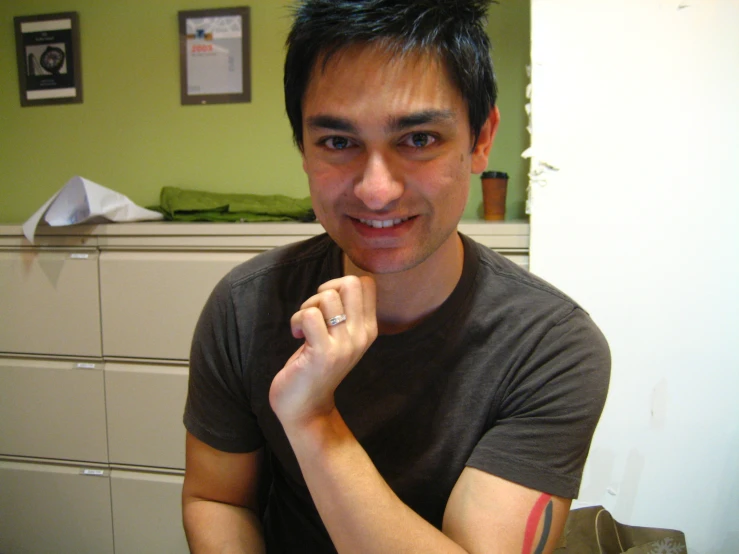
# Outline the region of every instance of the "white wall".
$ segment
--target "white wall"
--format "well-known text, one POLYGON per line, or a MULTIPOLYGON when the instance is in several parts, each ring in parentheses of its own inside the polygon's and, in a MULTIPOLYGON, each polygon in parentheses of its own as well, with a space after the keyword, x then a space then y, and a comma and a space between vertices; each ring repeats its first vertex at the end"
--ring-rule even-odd
POLYGON ((532 185, 531 268, 582 303, 605 332, 613 352, 613 371, 608 402, 591 450, 578 504, 602 504, 625 523, 676 528, 686 533, 690 554, 739 552, 739 236, 739 0, 532 0, 532 113, 534 168, 556 167, 532 185))

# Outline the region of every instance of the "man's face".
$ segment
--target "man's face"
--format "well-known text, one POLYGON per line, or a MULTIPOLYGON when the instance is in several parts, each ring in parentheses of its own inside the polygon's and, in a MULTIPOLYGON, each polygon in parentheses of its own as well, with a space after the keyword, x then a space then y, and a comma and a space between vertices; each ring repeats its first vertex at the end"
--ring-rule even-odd
MULTIPOLYGON (((382 50, 367 46, 350 48, 335 55, 324 68, 321 58, 316 64, 303 100, 303 165, 308 177, 314 210, 322 225, 356 266, 371 273, 393 273, 413 268, 427 260, 445 264, 455 250, 447 247, 456 239, 456 228, 467 202, 471 172, 480 173, 485 169, 491 141, 482 140, 474 149, 466 103, 440 63, 432 58, 410 55, 404 58, 392 58, 382 50)), ((495 119, 485 124, 494 134, 495 119)))

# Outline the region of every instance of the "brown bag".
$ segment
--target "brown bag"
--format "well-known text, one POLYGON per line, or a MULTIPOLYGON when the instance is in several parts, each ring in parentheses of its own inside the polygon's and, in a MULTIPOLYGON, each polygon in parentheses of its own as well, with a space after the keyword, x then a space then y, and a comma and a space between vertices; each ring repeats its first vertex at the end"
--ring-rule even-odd
POLYGON ((674 530, 632 526, 621 524, 614 520, 610 513, 601 506, 571 510, 564 530, 554 554, 687 554, 687 550, 684 533, 674 530))

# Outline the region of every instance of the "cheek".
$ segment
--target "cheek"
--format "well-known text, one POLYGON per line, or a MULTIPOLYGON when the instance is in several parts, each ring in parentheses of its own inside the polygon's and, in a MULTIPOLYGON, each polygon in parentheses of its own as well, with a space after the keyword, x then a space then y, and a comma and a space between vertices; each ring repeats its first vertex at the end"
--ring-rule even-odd
MULTIPOLYGON (((460 203, 463 210, 466 203, 469 192, 470 180, 468 165, 464 163, 454 163, 441 166, 437 165, 430 168, 421 175, 419 175, 419 182, 432 183, 434 184, 426 189, 429 195, 433 197, 442 208, 456 212, 460 203)), ((453 160, 456 162, 456 155, 453 160)))
POLYGON ((320 164, 308 164, 306 170, 308 178, 310 193, 314 210, 319 219, 323 220, 323 215, 331 212, 337 205, 341 203, 341 197, 346 194, 345 188, 342 183, 344 182, 342 174, 334 169, 325 166, 321 167, 320 164))
POLYGON ((325 164, 321 164, 315 161, 304 161, 304 167, 312 194, 318 194, 328 189, 333 181, 332 173, 330 169, 325 166, 325 164))
POLYGON ((308 178, 311 193, 326 198, 335 198, 349 194, 352 189, 352 184, 356 179, 357 172, 359 171, 357 164, 349 162, 350 163, 335 164, 326 162, 319 160, 311 160, 303 164, 308 178))
POLYGON ((462 202, 465 206, 469 195, 471 175, 471 161, 470 156, 463 153, 461 156, 461 163, 456 165, 456 185, 454 188, 455 194, 462 202))
POLYGON ((458 221, 462 216, 466 207, 469 194, 470 182, 470 178, 469 174, 462 171, 458 167, 454 169, 450 169, 450 173, 446 175, 443 184, 437 192, 436 198, 434 202, 440 221, 458 221))
POLYGON ((456 182, 451 186, 447 192, 446 204, 451 215, 455 217, 460 217, 465 210, 469 194, 469 175, 460 175, 456 182))
POLYGON ((303 167, 308 177, 310 183, 315 183, 322 186, 335 186, 336 183, 341 181, 346 172, 344 166, 340 166, 326 161, 317 156, 310 156, 304 159, 303 167))

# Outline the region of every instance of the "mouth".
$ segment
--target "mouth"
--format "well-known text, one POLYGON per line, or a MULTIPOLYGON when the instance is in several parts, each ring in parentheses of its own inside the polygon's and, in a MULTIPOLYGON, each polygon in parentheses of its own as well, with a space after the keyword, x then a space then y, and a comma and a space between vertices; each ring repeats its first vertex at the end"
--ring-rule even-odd
POLYGON ((411 217, 407 217, 403 218, 399 218, 380 220, 372 220, 360 218, 356 218, 356 220, 363 224, 376 229, 387 228, 391 228, 401 224, 411 219, 411 217))

